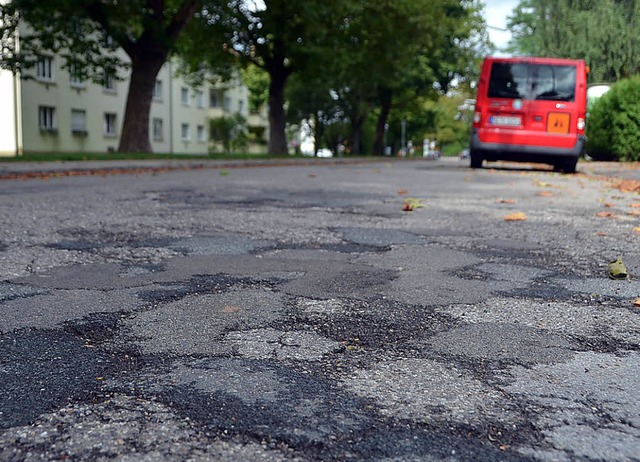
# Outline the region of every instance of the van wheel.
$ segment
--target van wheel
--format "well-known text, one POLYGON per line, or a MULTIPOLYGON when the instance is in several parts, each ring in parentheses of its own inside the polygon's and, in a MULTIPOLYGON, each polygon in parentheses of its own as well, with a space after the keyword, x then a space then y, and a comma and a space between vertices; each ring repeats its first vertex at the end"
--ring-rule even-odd
POLYGON ((576 172, 577 160, 571 160, 560 163, 554 165, 554 170, 568 174, 572 174, 576 172))
POLYGON ((480 154, 479 156, 479 153, 472 151, 470 153, 470 168, 475 169, 482 168, 483 160, 484 160, 480 154))

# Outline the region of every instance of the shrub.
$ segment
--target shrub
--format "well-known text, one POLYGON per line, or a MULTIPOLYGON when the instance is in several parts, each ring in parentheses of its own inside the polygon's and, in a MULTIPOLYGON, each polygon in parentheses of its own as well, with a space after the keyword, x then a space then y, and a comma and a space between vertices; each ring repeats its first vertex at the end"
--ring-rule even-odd
POLYGON ((640 76, 628 79, 622 80, 614 84, 611 89, 596 101, 590 109, 587 124, 587 149, 588 155, 597 160, 640 161, 640 76))

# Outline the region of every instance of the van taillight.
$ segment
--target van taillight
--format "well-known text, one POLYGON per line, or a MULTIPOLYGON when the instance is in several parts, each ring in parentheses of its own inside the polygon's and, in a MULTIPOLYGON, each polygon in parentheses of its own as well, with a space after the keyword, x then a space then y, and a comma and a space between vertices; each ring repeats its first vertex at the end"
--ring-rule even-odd
POLYGON ((585 120, 583 117, 579 117, 577 121, 577 129, 580 130, 584 130, 585 126, 586 125, 585 120))
POLYGON ((474 112, 473 119, 473 123, 477 123, 476 124, 480 123, 481 119, 481 112, 474 112))

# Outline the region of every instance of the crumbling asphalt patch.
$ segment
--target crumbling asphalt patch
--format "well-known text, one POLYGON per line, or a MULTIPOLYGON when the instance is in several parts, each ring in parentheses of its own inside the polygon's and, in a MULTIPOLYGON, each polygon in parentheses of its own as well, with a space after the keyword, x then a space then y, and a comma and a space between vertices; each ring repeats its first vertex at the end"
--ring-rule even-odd
POLYGON ((142 300, 151 303, 155 305, 179 300, 187 296, 192 295, 219 293, 225 292, 235 288, 248 288, 260 286, 270 286, 274 284, 274 281, 260 281, 249 278, 232 276, 225 274, 216 274, 214 275, 194 275, 188 281, 172 283, 170 288, 168 284, 163 284, 160 288, 142 290, 138 293, 138 297, 142 300))
POLYGON ((80 400, 85 401, 97 394, 101 386, 101 382, 113 369, 112 360, 105 354, 87 347, 73 335, 61 330, 39 330, 29 329, 0 335, 0 410, 0 428, 5 428, 32 423, 40 414, 51 411, 71 401, 80 400))
POLYGON ((514 324, 496 323, 477 323, 462 326, 436 334, 427 341, 434 350, 440 353, 458 355, 465 358, 470 358, 488 361, 509 361, 516 364, 529 365, 544 363, 551 363, 566 362, 574 355, 571 342, 554 332, 541 329, 536 329, 514 324))
MULTIPOLYGON (((353 461, 366 459, 373 460, 434 460, 468 460, 487 461, 504 460, 500 451, 489 443, 485 444, 426 425, 419 425, 379 414, 376 405, 371 400, 359 397, 327 380, 295 371, 277 362, 219 358, 190 361, 177 361, 172 370, 161 376, 153 374, 130 377, 127 382, 146 400, 157 399, 182 417, 198 424, 210 438, 249 438, 255 441, 267 441, 270 447, 291 447, 299 455, 306 454, 310 460, 334 460, 353 461)), ((118 382, 111 382, 106 386, 122 389, 118 382)), ((509 460, 521 460, 517 454, 510 454, 509 460)))
POLYGON ((0 281, 0 302, 4 303, 4 302, 21 298, 25 298, 41 294, 46 292, 44 290, 26 285, 20 284, 13 284, 9 282, 0 281))

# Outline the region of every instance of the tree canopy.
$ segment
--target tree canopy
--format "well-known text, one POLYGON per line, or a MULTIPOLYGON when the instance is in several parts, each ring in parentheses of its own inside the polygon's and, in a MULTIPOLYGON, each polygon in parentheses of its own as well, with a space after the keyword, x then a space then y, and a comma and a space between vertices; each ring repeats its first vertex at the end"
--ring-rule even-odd
POLYGON ((518 54, 584 59, 591 68, 590 80, 594 82, 612 82, 624 77, 638 74, 640 70, 640 1, 634 0, 521 0, 508 21, 508 26, 512 31, 513 39, 508 50, 518 54))
MULTIPOLYGON (((331 125, 341 125, 342 138, 348 138, 353 152, 382 151, 382 139, 394 111, 416 120, 424 116, 426 102, 448 92, 452 82, 463 83, 477 72, 479 61, 488 51, 488 40, 481 14, 481 0, 382 0, 327 2, 323 0, 266 0, 259 2, 239 0, 53 0, 9 0, 0 10, 4 23, 2 30, 2 66, 26 76, 44 50, 60 54, 68 68, 96 81, 125 67, 130 67, 130 85, 119 151, 149 151, 149 112, 155 78, 162 65, 173 55, 179 55, 183 71, 192 76, 218 72, 230 62, 238 66, 252 90, 251 108, 266 100, 269 107, 269 153, 287 154, 287 113, 290 121, 313 120, 317 135, 331 125), (19 18, 31 27, 19 51, 13 39, 19 18), (120 59, 117 49, 122 49, 128 57, 127 64, 120 59), (365 132, 372 134, 366 147, 363 138, 365 132), (114 46, 105 46, 105 37, 110 37, 114 46)), ((434 130, 427 118, 415 124, 416 130, 434 130)))
POLYGON ((27 77, 43 53, 54 53, 63 59, 63 65, 78 77, 101 82, 108 76, 115 77, 124 66, 130 68, 129 89, 120 141, 119 152, 151 152, 149 136, 149 113, 156 76, 174 49, 183 30, 199 8, 199 0, 58 0, 11 0, 5 4, 0 5, 2 52, 1 66, 27 77), (130 62, 123 61, 117 54, 118 47, 124 51, 130 62), (18 33, 20 21, 28 24, 29 28, 18 33))

